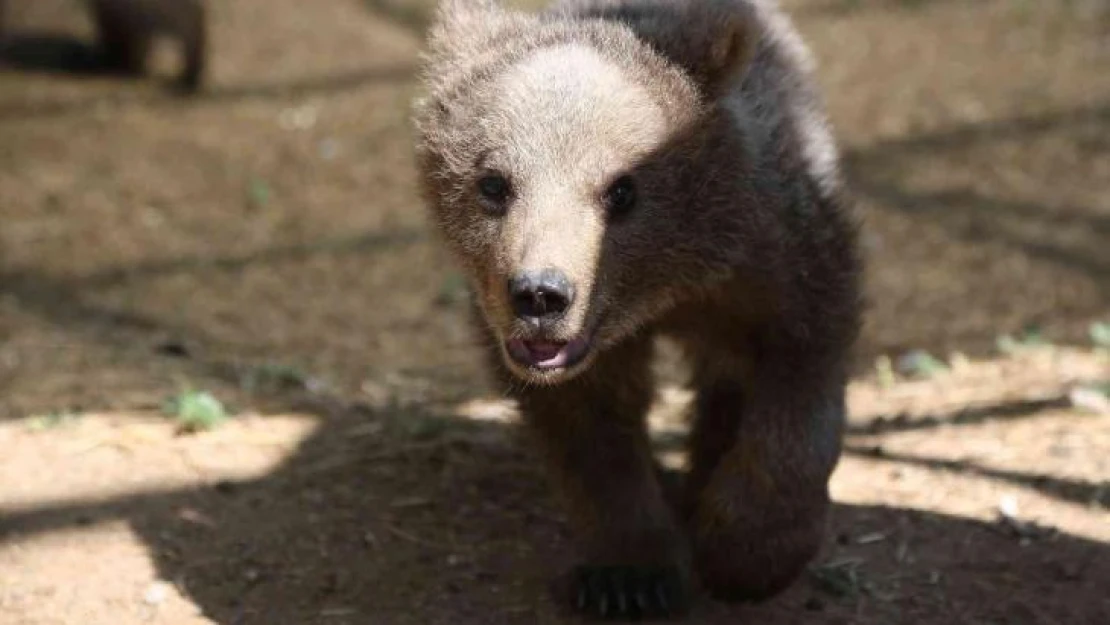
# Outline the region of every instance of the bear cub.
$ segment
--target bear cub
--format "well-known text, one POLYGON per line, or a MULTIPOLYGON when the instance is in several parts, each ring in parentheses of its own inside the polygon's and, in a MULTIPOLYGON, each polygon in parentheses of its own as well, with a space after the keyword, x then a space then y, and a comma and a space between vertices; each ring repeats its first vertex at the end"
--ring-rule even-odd
POLYGON ((794 581, 821 546, 829 504, 828 481, 840 455, 849 354, 860 324, 861 263, 833 143, 813 80, 809 53, 774 0, 564 0, 535 15, 509 10, 490 0, 442 0, 424 59, 424 96, 415 103, 414 118, 421 187, 437 231, 467 275, 474 294, 476 327, 496 376, 516 401, 566 509, 581 550, 581 565, 571 572, 570 605, 586 615, 634 619, 682 613, 698 584, 720 599, 752 600, 770 597, 794 581), (682 496, 665 495, 651 451, 644 418, 654 395, 651 362, 654 337, 672 336, 689 359, 696 398, 682 496))

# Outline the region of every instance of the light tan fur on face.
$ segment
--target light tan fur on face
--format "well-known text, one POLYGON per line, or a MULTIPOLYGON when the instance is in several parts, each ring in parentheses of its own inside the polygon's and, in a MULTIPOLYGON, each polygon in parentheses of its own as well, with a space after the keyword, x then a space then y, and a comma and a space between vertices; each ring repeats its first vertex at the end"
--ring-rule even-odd
POLYGON ((599 257, 608 224, 601 196, 612 181, 635 166, 637 157, 655 147, 666 130, 663 115, 647 91, 627 79, 620 70, 588 48, 575 44, 538 50, 498 78, 490 92, 494 97, 485 116, 495 145, 501 145, 482 159, 481 167, 506 175, 512 182, 516 195, 499 231, 498 260, 486 268, 493 274, 485 282, 489 291, 483 298, 487 311, 498 322, 496 330, 507 337, 518 336, 525 328, 513 323, 504 292, 505 280, 522 272, 554 268, 564 272, 576 288, 577 298, 552 339, 567 340, 582 332, 590 331, 590 308, 599 257))
MULTIPOLYGON (((587 22, 550 16, 539 19, 504 10, 490 3, 447 0, 431 33, 425 78, 429 96, 416 101, 417 154, 423 176, 422 188, 444 242, 467 271, 485 321, 499 344, 511 339, 562 341, 586 337, 595 339, 586 359, 571 370, 525 371, 506 358, 505 364, 517 375, 536 384, 565 381, 591 366, 595 353, 630 335, 642 322, 631 315, 646 308, 630 294, 632 268, 622 266, 628 244, 641 245, 653 237, 640 225, 616 229, 607 217, 603 194, 615 178, 632 172, 697 117, 703 105, 694 80, 625 27, 599 20, 587 22), (574 303, 561 320, 537 328, 515 318, 507 292, 507 281, 519 272, 557 268, 575 285, 574 303), (506 176, 514 193, 503 214, 491 215, 476 188, 479 179, 490 172, 506 176)), ((650 300, 667 297, 654 289, 650 300)), ((659 203, 645 193, 645 204, 659 203)), ((666 217, 657 223, 666 230, 666 217)))

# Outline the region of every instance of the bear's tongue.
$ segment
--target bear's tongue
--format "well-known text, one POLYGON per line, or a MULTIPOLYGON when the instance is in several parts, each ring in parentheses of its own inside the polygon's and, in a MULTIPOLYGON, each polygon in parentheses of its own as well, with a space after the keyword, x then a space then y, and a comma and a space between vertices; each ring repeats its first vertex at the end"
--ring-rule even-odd
POLYGON ((521 341, 522 345, 527 352, 529 361, 533 364, 545 367, 555 367, 564 365, 566 360, 565 348, 567 344, 563 342, 535 341, 521 341))
POLYGON ((517 339, 508 342, 508 349, 514 359, 523 364, 543 368, 551 368, 565 366, 568 361, 567 347, 569 343, 563 342, 545 341, 541 340, 529 341, 517 339))
POLYGON ((546 364, 550 361, 558 357, 564 350, 566 343, 561 343, 542 341, 525 341, 524 344, 528 350, 532 359, 539 364, 546 364))
POLYGON ((549 369, 567 367, 574 365, 584 357, 588 351, 589 345, 588 341, 580 336, 570 341, 529 340, 515 339, 509 340, 506 345, 507 350, 512 359, 521 364, 541 369, 549 369))

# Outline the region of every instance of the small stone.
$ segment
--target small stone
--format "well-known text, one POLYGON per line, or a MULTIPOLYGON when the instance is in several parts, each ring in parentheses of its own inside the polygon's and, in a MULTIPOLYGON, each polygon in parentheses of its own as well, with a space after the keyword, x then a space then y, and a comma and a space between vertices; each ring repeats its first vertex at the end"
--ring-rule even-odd
POLYGON ((861 536, 856 539, 856 544, 864 545, 882 541, 886 539, 887 535, 881 532, 873 532, 861 536))
POLYGON ((1068 397, 1070 404, 1076 409, 1095 414, 1110 414, 1110 397, 1096 389, 1081 386, 1073 389, 1069 392, 1068 397))
POLYGON ((319 143, 318 150, 320 157, 325 160, 332 160, 339 154, 339 143, 334 139, 329 138, 323 140, 319 143))
POLYGON ((156 346, 155 351, 159 354, 165 356, 179 358, 188 358, 191 354, 187 346, 182 342, 174 340, 170 340, 162 343, 156 346))
POLYGON ((1010 519, 1016 518, 1019 512, 1019 509, 1017 499, 1014 495, 1003 495, 1000 499, 998 505, 998 512, 1004 517, 1010 519))
POLYGON ((170 585, 162 581, 156 581, 149 586, 144 593, 143 600, 147 605, 155 606, 160 605, 166 601, 170 594, 170 585))
POLYGON ((517 414, 517 407, 514 401, 499 399, 476 399, 467 402, 457 407, 455 412, 460 416, 479 421, 504 422, 512 420, 517 414))

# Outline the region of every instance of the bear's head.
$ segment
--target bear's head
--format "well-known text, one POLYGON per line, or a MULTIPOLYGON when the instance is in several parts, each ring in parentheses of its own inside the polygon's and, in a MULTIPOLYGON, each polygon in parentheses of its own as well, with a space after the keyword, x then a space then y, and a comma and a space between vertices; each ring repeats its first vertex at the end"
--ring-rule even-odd
POLYGON ((423 75, 427 93, 414 107, 420 180, 438 230, 467 273, 481 309, 511 371, 528 383, 555 384, 586 370, 599 352, 644 328, 679 300, 728 278, 737 261, 737 240, 760 226, 757 212, 736 216, 735 204, 746 191, 744 140, 722 104, 756 47, 747 7, 734 0, 699 2, 661 2, 628 9, 614 1, 577 13, 528 15, 507 10, 487 0, 444 0, 432 30, 423 75))

